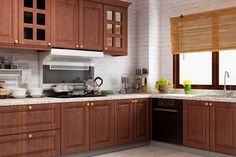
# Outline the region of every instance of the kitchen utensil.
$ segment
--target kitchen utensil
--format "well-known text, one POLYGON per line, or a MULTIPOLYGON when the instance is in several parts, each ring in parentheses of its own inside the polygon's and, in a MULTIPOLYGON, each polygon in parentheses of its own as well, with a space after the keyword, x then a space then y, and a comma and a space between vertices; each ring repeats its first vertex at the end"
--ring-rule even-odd
POLYGON ((11 95, 14 96, 26 96, 26 91, 28 91, 24 88, 13 88, 11 91, 11 95))
POLYGON ((99 92, 99 88, 103 83, 103 79, 100 77, 96 77, 95 79, 91 79, 87 80, 85 85, 86 87, 85 93, 88 94, 98 94, 99 92), (100 80, 100 83, 96 82, 99 80, 100 80))
POLYGON ((128 88, 130 88, 128 86, 129 82, 129 78, 127 74, 122 74, 121 79, 122 86, 120 92, 122 94, 124 94, 128 92, 128 88))
POLYGON ((60 84, 52 86, 53 91, 56 93, 64 93, 62 92, 67 93, 73 92, 74 89, 72 85, 64 84, 60 84))
POLYGON ((37 98, 42 96, 43 92, 43 89, 41 88, 31 88, 28 90, 31 97, 37 97, 37 98))

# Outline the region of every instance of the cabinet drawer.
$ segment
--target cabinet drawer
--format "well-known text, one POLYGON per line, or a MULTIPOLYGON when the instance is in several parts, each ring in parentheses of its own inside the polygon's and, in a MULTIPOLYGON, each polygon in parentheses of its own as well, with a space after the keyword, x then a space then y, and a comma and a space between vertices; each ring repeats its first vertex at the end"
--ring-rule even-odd
POLYGON ((59 129, 60 127, 60 105, 54 104, 46 104, 44 105, 32 105, 18 106, 14 106, 0 107, 0 135, 5 135, 23 133, 28 132, 39 131, 55 129, 59 129))
POLYGON ((36 132, 27 134, 23 134, 4 136, 0 136, 0 157, 50 157, 58 155, 60 155, 60 133, 59 129, 54 131, 36 132))

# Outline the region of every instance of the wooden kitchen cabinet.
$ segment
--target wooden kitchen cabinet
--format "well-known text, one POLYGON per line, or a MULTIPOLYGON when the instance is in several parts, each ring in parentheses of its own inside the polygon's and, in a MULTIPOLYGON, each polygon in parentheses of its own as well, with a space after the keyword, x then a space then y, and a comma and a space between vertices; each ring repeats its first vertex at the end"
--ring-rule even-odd
POLYGON ((205 102, 201 101, 184 101, 184 112, 183 110, 184 116, 184 130, 183 135, 184 133, 184 139, 183 141, 184 145, 197 148, 204 149, 209 149, 209 109, 205 104, 205 102))
POLYGON ((133 121, 134 117, 133 113, 133 109, 134 103, 133 105, 133 100, 117 100, 115 106, 115 142, 117 145, 121 144, 125 144, 132 143, 133 141, 134 129, 133 125, 134 125, 133 121))
POLYGON ((81 0, 79 4, 79 8, 80 14, 79 13, 80 18, 79 25, 79 45, 80 49, 91 50, 103 50, 103 4, 92 1, 85 0, 81 0))
POLYGON ((214 102, 192 101, 184 101, 184 145, 196 148, 199 148, 227 154, 236 155, 236 108, 234 103, 214 102))
POLYGON ((150 115, 151 117, 150 110, 150 106, 149 99, 136 99, 134 105, 134 142, 147 141, 150 139, 150 119, 151 121, 150 115))
POLYGON ((89 150, 89 105, 86 105, 88 104, 83 102, 81 103, 66 103, 61 105, 61 153, 63 154, 67 154, 71 153, 84 151, 89 150))
POLYGON ((210 149, 213 151, 235 155, 236 155, 236 110, 235 108, 236 104, 230 103, 214 102, 210 108, 210 149))
POLYGON ((78 23, 82 23, 79 19, 79 12, 78 10, 79 6, 79 1, 77 0, 51 0, 51 17, 52 21, 51 26, 51 31, 52 47, 61 48, 68 48, 75 49, 79 47, 78 42, 79 35, 78 31, 79 31, 78 27, 78 23))
POLYGON ((123 7, 118 7, 111 5, 104 5, 104 52, 108 54, 116 56, 123 55, 127 55, 128 35, 127 31, 128 27, 128 15, 127 10, 128 12, 128 6, 127 8, 123 7))
POLYGON ((19 9, 19 23, 18 31, 19 35, 19 42, 15 42, 18 44, 23 45, 27 45, 36 47, 40 47, 41 46, 46 47, 51 46, 50 32, 50 28, 51 24, 50 23, 51 19, 50 18, 51 14, 50 12, 51 8, 50 7, 51 1, 49 0, 19 0, 19 5, 18 3, 19 9))
POLYGON ((43 105, 39 104, 41 105, 33 105, 15 106, 11 106, 1 107, 0 110, 0 135, 18 134, 21 133, 37 131, 42 131, 46 130, 59 129, 60 127, 60 106, 56 104, 49 104, 43 105))
POLYGON ((106 147, 114 145, 114 102, 112 101, 97 101, 95 102, 91 102, 90 105, 90 149, 93 149, 106 147))
POLYGON ((60 154, 60 131, 58 130, 52 130, 54 131, 35 132, 24 134, 20 134, 5 136, 0 136, 0 157, 29 157, 48 157, 59 156, 60 154))
POLYGON ((15 40, 18 40, 17 31, 18 25, 17 21, 18 9, 18 5, 16 0, 3 0, 1 1, 0 10, 0 44, 3 45, 14 45, 15 40))

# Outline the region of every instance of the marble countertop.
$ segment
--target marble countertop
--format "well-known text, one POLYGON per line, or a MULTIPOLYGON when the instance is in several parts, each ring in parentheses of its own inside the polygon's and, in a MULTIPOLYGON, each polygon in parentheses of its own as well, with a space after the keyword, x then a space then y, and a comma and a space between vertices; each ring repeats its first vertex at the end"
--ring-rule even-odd
POLYGON ((176 99, 189 100, 209 101, 228 102, 236 102, 236 96, 234 97, 226 97, 218 95, 206 95, 194 94, 190 95, 180 94, 115 94, 117 95, 112 95, 104 97, 97 97, 77 98, 51 98, 47 97, 41 98, 35 98, 15 99, 0 99, 0 106, 28 105, 31 104, 38 104, 57 103, 77 102, 94 101, 110 100, 129 99, 150 98, 176 99))

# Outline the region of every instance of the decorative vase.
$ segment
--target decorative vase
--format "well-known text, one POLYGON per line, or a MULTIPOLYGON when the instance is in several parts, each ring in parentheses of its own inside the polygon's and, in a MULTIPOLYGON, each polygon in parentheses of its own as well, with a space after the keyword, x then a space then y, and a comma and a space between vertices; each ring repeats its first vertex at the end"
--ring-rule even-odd
POLYGON ((185 84, 184 87, 184 93, 187 94, 191 94, 191 84, 185 84))
POLYGON ((166 87, 159 87, 158 89, 160 93, 164 93, 163 94, 168 92, 168 88, 166 87))

